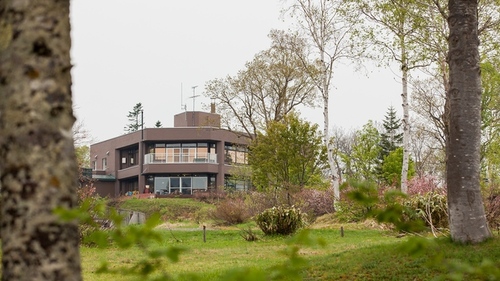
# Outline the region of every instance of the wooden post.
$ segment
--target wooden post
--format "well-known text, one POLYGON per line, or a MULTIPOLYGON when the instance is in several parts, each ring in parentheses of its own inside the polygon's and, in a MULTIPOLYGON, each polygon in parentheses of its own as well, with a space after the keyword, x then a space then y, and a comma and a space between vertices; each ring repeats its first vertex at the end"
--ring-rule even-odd
POLYGON ((206 227, 207 226, 203 225, 203 242, 206 242, 206 227))
POLYGON ((343 226, 341 226, 340 231, 341 237, 344 237, 344 231, 343 226))

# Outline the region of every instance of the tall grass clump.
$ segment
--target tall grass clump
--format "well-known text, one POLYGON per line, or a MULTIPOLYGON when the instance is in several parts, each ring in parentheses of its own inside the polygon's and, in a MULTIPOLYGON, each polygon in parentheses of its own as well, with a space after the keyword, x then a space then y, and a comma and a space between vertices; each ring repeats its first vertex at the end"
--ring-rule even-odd
POLYGON ((421 219, 425 222, 426 226, 430 227, 431 231, 436 235, 436 230, 448 228, 448 222, 447 199, 445 188, 439 186, 436 180, 431 177, 417 177, 409 181, 408 186, 408 198, 404 200, 404 204, 411 210, 414 212, 410 213, 407 213, 407 219, 412 220, 417 219, 421 219))
POLYGON ((297 208, 293 206, 290 207, 281 205, 283 206, 273 207, 264 211, 256 216, 255 220, 260 229, 264 232, 265 235, 287 235, 295 233, 299 229, 304 226, 304 217, 301 211, 297 208))
POLYGON ((495 183, 489 183, 483 190, 483 196, 484 196, 483 200, 485 207, 486 216, 489 226, 492 230, 496 230, 500 234, 500 187, 495 183))

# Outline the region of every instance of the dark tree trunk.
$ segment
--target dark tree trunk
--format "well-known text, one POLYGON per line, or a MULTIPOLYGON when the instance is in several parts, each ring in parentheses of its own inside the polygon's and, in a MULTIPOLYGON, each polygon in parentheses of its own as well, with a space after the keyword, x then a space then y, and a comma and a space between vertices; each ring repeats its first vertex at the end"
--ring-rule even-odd
POLYGON ((57 207, 74 207, 76 203, 76 192, 77 168, 72 139, 72 126, 74 122, 71 97, 71 81, 69 0, 0 0, 0 144, 1 202, 2 280, 81 280, 78 228, 76 222, 63 222, 52 211, 57 207))
POLYGON ((484 241, 491 236, 485 215, 480 188, 480 145, 481 133, 480 129, 481 121, 481 87, 478 46, 479 42, 478 35, 477 0, 449 0, 449 16, 448 21, 450 32, 448 61, 450 69, 449 114, 449 135, 447 151, 447 170, 448 204, 451 236, 454 241, 465 243, 476 243, 484 241))

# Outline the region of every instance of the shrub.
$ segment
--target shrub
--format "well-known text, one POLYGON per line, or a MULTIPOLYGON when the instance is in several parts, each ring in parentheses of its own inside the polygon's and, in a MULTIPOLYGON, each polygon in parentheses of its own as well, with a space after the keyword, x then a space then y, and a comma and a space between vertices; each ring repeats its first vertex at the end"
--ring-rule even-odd
POLYGON ((214 204, 220 201, 225 199, 227 194, 223 191, 221 191, 217 189, 218 190, 214 190, 203 192, 197 192, 193 194, 193 198, 198 201, 207 203, 212 204, 214 204))
POLYGON ((333 189, 323 190, 307 189, 303 189, 303 190, 293 195, 294 199, 294 205, 299 207, 303 213, 306 213, 310 219, 314 219, 318 217, 323 215, 332 213, 335 211, 334 204, 334 194, 333 189))
POLYGON ((367 218, 374 208, 376 208, 379 201, 379 190, 377 184, 370 182, 349 182, 351 183, 346 183, 341 186, 341 193, 339 202, 337 204, 335 215, 338 220, 342 222, 360 222, 367 218))
POLYGON ((279 206, 270 208, 259 214, 255 218, 256 222, 260 229, 267 235, 287 235, 295 233, 298 229, 304 226, 304 220, 302 212, 297 208, 293 207, 279 206))
POLYGON ((258 240, 258 238, 257 236, 249 226, 247 229, 242 229, 240 233, 240 236, 244 239, 249 242, 256 241, 258 240))
POLYGON ((408 195, 423 195, 432 192, 444 195, 446 194, 446 188, 442 187, 441 188, 437 179, 431 176, 424 176, 422 177, 417 177, 413 178, 409 181, 408 182, 408 195))
POLYGON ((426 225, 430 227, 433 232, 434 232, 436 228, 447 228, 448 226, 447 197, 445 188, 439 186, 436 179, 432 177, 419 177, 411 180, 408 185, 408 193, 409 197, 404 201, 405 206, 406 206, 415 212, 411 214, 407 212, 407 219, 411 220, 418 219, 423 219, 426 225))
POLYGON ((222 201, 217 204, 215 210, 211 214, 211 218, 220 223, 226 225, 232 225, 242 223, 249 219, 250 215, 247 210, 242 197, 231 196, 222 201))
POLYGON ((405 201, 405 205, 415 213, 411 214, 407 214, 407 220, 422 219, 426 225, 430 227, 433 232, 438 228, 448 228, 447 196, 438 192, 432 191, 422 195, 418 194, 408 197, 405 201))
POLYGON ((490 185, 487 191, 483 192, 484 196, 484 201, 486 217, 488 222, 489 226, 492 230, 495 229, 500 233, 500 188, 494 185, 490 185))
POLYGON ((79 233, 80 243, 84 245, 90 246, 94 244, 93 242, 89 242, 87 238, 97 231, 104 228, 108 227, 108 221, 103 218, 103 207, 105 204, 105 199, 99 197, 96 192, 96 188, 93 185, 81 187, 77 189, 78 201, 80 211, 88 215, 88 219, 79 222, 79 233))
POLYGON ((267 209, 272 208, 272 207, 281 204, 277 204, 276 195, 272 193, 268 192, 262 192, 254 191, 246 194, 245 200, 245 204, 247 207, 248 212, 250 216, 254 216, 262 212, 267 209))

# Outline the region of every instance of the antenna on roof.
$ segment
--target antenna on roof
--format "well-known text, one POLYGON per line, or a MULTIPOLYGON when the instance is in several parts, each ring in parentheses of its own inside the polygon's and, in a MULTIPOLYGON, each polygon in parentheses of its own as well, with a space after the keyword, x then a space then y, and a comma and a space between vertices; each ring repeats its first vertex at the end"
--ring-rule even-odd
POLYGON ((187 111, 187 105, 183 103, 183 86, 181 82, 181 110, 187 111))
POLYGON ((195 95, 195 89, 199 86, 194 86, 192 87, 193 91, 193 95, 194 96, 188 97, 193 99, 193 106, 192 110, 194 113, 195 109, 195 101, 196 97, 198 97, 201 95, 195 95))

